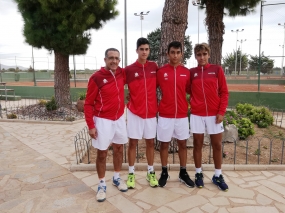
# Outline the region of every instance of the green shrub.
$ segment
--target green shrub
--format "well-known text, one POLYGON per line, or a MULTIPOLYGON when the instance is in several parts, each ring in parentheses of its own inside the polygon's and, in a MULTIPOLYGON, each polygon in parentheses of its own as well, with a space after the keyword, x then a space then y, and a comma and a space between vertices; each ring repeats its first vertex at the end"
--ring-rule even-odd
POLYGON ((241 118, 238 123, 237 125, 239 138, 242 139, 246 139, 248 136, 253 135, 254 135, 255 131, 254 133, 254 126, 252 122, 251 123, 250 119, 246 118, 241 118))
POLYGON ((52 96, 50 101, 47 101, 45 105, 47 110, 49 111, 56 110, 58 107, 55 99, 54 96, 52 96))
POLYGON ((80 100, 85 100, 86 98, 86 92, 81 92, 77 94, 79 95, 78 96, 80 100))
POLYGON ((237 126, 238 120, 238 115, 234 112, 236 111, 227 111, 225 115, 224 114, 223 126, 225 127, 226 125, 233 124, 236 126, 237 126))
POLYGON ((17 117, 17 115, 13 113, 9 114, 7 114, 7 119, 16 119, 17 117))
POLYGON ((265 107, 256 107, 250 104, 239 104, 241 103, 237 104, 236 109, 237 113, 242 115, 248 117, 251 121, 252 122, 257 124, 259 128, 265 128, 273 124, 273 117, 270 111, 265 107))
POLYGON ((45 106, 47 103, 47 101, 42 99, 41 98, 38 102, 39 105, 41 106, 45 106))

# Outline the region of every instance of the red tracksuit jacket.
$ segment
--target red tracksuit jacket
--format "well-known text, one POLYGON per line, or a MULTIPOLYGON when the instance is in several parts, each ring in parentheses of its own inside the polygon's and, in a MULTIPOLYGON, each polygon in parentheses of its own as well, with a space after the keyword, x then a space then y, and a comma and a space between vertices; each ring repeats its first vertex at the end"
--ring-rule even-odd
POLYGON ((204 66, 199 66, 195 68, 190 68, 191 88, 190 96, 191 114, 201 116, 215 116, 218 114, 223 115, 225 114, 228 103, 229 94, 225 77, 223 70, 219 65, 208 64, 204 66))
POLYGON ((188 113, 188 104, 186 99, 186 95, 187 91, 190 87, 190 74, 189 70, 185 67, 180 65, 176 67, 171 66, 170 64, 166 64, 158 70, 157 75, 157 84, 160 88, 162 93, 162 98, 159 104, 158 113, 159 111, 159 116, 169 118, 183 118, 187 117, 188 113))
POLYGON ((95 72, 90 78, 88 84, 87 91, 84 108, 85 119, 89 129, 95 128, 93 117, 94 116, 112 120, 117 120, 123 115, 124 111, 124 77, 123 68, 118 67, 114 76, 113 72, 102 67, 99 71, 95 72))
POLYGON ((157 109, 156 85, 156 74, 158 67, 156 63, 151 61, 148 61, 143 65, 136 61, 136 62, 126 67, 124 71, 125 71, 126 84, 128 84, 129 91, 130 95, 130 100, 127 105, 127 107, 131 112, 140 117, 144 119, 156 117, 157 109))

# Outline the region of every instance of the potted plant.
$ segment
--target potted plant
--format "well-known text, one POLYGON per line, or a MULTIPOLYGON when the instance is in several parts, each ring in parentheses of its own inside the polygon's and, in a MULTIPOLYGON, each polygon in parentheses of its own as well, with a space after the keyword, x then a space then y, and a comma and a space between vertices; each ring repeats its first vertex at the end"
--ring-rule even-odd
POLYGON ((76 106, 78 111, 80 112, 84 112, 84 105, 86 96, 86 92, 80 92, 79 94, 78 92, 78 97, 77 104, 76 106))

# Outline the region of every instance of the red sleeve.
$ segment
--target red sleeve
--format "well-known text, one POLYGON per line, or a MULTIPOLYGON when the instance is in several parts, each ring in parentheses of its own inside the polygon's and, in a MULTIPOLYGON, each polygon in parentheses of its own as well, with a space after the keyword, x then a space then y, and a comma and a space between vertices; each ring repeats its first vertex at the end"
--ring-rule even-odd
POLYGON ((224 72, 221 67, 219 70, 218 77, 219 92, 220 100, 220 105, 218 114, 223 115, 224 117, 225 112, 228 105, 229 94, 227 85, 226 80, 224 73, 224 72))
POLYGON ((189 70, 189 74, 186 86, 186 93, 189 94, 190 94, 191 90, 191 77, 190 72, 189 70))
POLYGON ((91 77, 88 82, 87 92, 84 106, 84 110, 85 118, 88 128, 91 129, 95 128, 94 119, 93 121, 95 100, 96 98, 98 93, 98 89, 97 85, 91 75, 91 77))
POLYGON ((124 81, 124 84, 126 84, 126 75, 125 68, 122 68, 122 72, 124 81))

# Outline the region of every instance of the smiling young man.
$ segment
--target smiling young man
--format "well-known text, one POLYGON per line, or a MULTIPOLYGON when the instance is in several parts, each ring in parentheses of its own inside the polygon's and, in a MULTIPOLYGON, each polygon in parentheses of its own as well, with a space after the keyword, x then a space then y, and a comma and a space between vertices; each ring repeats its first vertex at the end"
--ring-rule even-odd
POLYGON ((179 178, 182 183, 189 187, 194 187, 194 183, 190 178, 186 170, 187 152, 186 141, 189 137, 188 109, 188 105, 186 97, 186 90, 189 89, 190 79, 190 73, 188 69, 181 64, 182 56, 182 45, 179 41, 174 41, 169 44, 167 53, 169 59, 169 63, 160 68, 157 73, 157 86, 161 88, 162 98, 159 104, 158 112, 159 112, 157 131, 157 139, 161 142, 160 153, 162 168, 162 172, 159 181, 159 186, 164 187, 166 184, 169 177, 167 169, 168 152, 169 144, 172 138, 177 138, 178 151, 180 162, 180 169, 179 178))
POLYGON ((106 184, 105 179, 106 163, 106 159, 109 146, 112 145, 113 149, 113 162, 114 168, 113 185, 123 192, 127 191, 128 189, 124 181, 120 179, 120 174, 123 158, 123 144, 127 143, 127 139, 126 124, 124 116, 124 79, 123 70, 118 65, 120 61, 120 54, 118 50, 114 48, 110 48, 105 51, 105 67, 103 67, 92 75, 89 80, 84 108, 85 119, 89 130, 89 134, 92 139, 92 144, 97 150, 96 166, 99 182, 96 198, 99 203, 106 199, 106 184))
POLYGON ((195 181, 196 186, 200 188, 204 187, 202 168, 201 170, 202 162, 202 150, 204 138, 204 133, 209 133, 211 140, 211 144, 213 148, 213 156, 215 167, 215 173, 211 181, 220 189, 224 191, 228 191, 228 186, 225 182, 221 171, 222 159, 222 132, 224 131, 223 124, 223 117, 226 111, 229 95, 225 76, 221 66, 210 64, 208 62, 210 55, 210 49, 207 43, 196 44, 194 49, 195 57, 198 63, 198 67, 190 69, 191 80, 190 103, 191 107, 190 128, 193 134, 194 146, 193 153, 196 170, 195 181))
POLYGON ((146 148, 146 154, 148 165, 148 170, 146 178, 151 187, 156 187, 158 184, 153 166, 154 160, 154 139, 156 135, 156 129, 157 123, 156 119, 157 109, 156 86, 156 73, 158 68, 156 63, 147 60, 150 53, 149 41, 145 38, 139 38, 137 41, 137 47, 136 51, 138 55, 138 58, 136 62, 130 65, 125 68, 126 82, 128 84, 129 94, 129 101, 127 105, 127 129, 129 140, 128 154, 129 168, 129 173, 127 183, 128 188, 135 188, 135 171, 134 166, 136 154, 136 147, 139 139, 145 138, 146 148))

